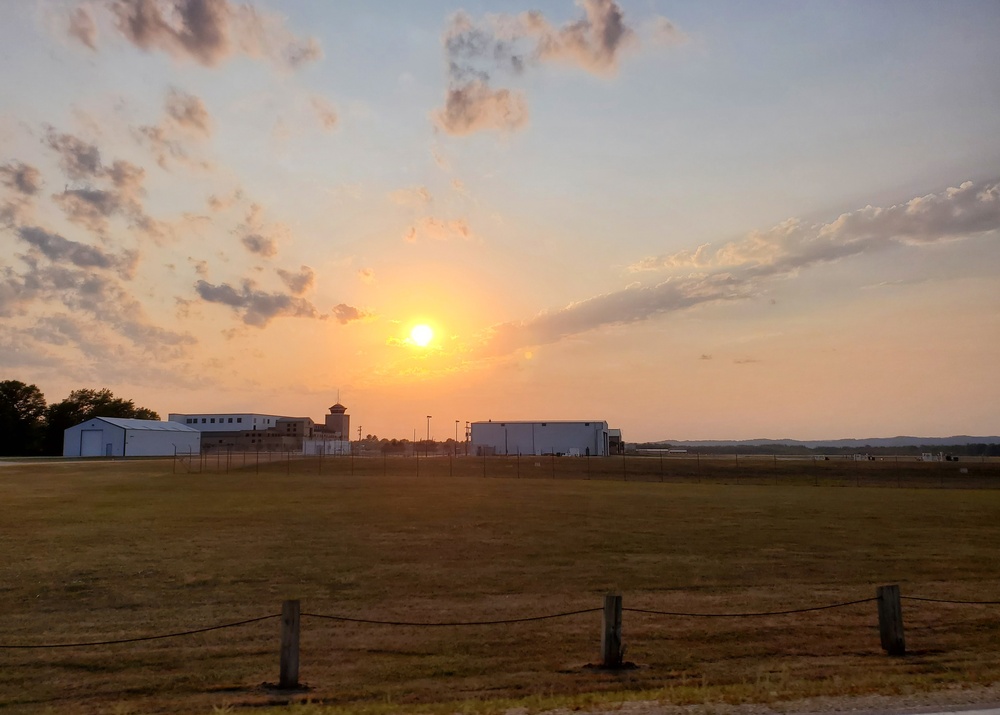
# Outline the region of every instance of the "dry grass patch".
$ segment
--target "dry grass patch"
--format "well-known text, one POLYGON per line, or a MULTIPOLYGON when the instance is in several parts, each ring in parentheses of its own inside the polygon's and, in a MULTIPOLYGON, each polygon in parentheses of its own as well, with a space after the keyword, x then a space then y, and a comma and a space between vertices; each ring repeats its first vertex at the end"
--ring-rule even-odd
MULTIPOLYGON (((904 594, 997 601, 1000 492, 978 490, 849 488, 554 479, 488 479, 454 475, 454 465, 425 463, 420 477, 354 465, 357 474, 320 472, 314 462, 275 463, 223 473, 173 474, 170 461, 7 466, 0 470, 0 539, 8 556, 0 565, 3 643, 75 642, 179 631, 278 612, 284 598, 300 598, 305 612, 399 621, 495 620, 599 607, 604 591, 621 590, 628 607, 687 612, 777 610, 871 597, 877 584, 900 583, 904 594)), ((646 696, 679 702, 783 700, 816 695, 923 690, 995 682, 1000 672, 997 607, 904 603, 910 657, 889 659, 879 651, 874 604, 793 616, 741 619, 671 618, 625 613, 626 656, 642 667, 622 673, 595 672, 582 667, 598 657, 599 613, 537 623, 461 628, 391 627, 302 619, 302 678, 311 690, 291 697, 260 687, 277 678, 278 623, 270 621, 177 639, 66 650, 0 650, 0 708, 10 712, 198 712, 307 699, 335 711, 444 711, 566 704, 646 696)))

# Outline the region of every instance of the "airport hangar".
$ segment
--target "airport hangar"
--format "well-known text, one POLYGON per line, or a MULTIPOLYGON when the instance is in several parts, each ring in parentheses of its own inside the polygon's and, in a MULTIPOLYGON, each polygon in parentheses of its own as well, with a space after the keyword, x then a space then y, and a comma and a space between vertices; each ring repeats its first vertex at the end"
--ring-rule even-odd
POLYGON ((199 453, 201 448, 201 433, 189 426, 167 421, 103 417, 96 417, 64 430, 63 457, 133 457, 199 453))
POLYGON ((471 442, 475 455, 546 455, 550 454, 572 456, 607 456, 620 453, 623 448, 620 429, 609 429, 607 422, 599 420, 583 421, 490 421, 472 422, 471 427, 471 442))

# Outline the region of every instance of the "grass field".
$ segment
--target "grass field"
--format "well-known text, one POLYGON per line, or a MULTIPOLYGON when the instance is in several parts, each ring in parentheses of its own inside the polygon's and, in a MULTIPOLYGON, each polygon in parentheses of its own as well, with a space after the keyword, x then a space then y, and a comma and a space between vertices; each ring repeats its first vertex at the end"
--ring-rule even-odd
MULTIPOLYGON (((622 591, 626 608, 692 612, 770 611, 870 598, 879 584, 900 583, 903 594, 959 600, 1000 600, 1000 497, 998 464, 839 463, 682 460, 660 469, 659 460, 501 459, 483 460, 283 460, 245 463, 152 461, 16 464, 0 468, 0 644, 68 643, 174 632, 278 613, 283 599, 300 597, 304 612, 396 621, 496 620, 596 608, 607 590, 622 591)), ((604 672, 585 667, 598 659, 600 613, 504 626, 423 628, 364 625, 303 618, 301 678, 311 689, 291 696, 261 687, 278 675, 278 622, 274 620, 185 637, 120 645, 44 650, 0 650, 0 710, 7 712, 206 712, 309 699, 337 711, 496 710, 511 705, 583 704, 624 694, 678 702, 773 701, 820 694, 891 693, 1000 681, 1000 607, 905 602, 908 657, 888 658, 879 647, 874 603, 798 615, 737 619, 706 619, 625 613, 624 638, 636 670, 604 672)))

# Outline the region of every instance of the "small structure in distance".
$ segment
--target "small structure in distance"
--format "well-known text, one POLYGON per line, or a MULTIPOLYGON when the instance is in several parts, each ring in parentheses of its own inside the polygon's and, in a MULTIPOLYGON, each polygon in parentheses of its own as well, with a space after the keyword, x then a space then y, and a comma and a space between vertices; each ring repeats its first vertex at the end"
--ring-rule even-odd
POLYGON ((190 426, 172 421, 163 421, 104 417, 96 417, 64 430, 64 457, 117 457, 170 456, 176 454, 198 454, 201 448, 201 433, 190 426))

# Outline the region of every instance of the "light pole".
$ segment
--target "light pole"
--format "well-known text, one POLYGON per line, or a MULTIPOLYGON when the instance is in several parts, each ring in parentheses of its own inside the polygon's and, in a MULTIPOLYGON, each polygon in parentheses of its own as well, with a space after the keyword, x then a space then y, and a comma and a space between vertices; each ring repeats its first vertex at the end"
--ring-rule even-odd
POLYGON ((459 424, 459 420, 455 420, 455 443, 454 448, 455 452, 455 456, 457 456, 458 452, 458 446, 457 437, 459 424))
POLYGON ((430 440, 430 425, 431 415, 426 415, 427 423, 427 432, 425 446, 425 457, 429 454, 430 440))

